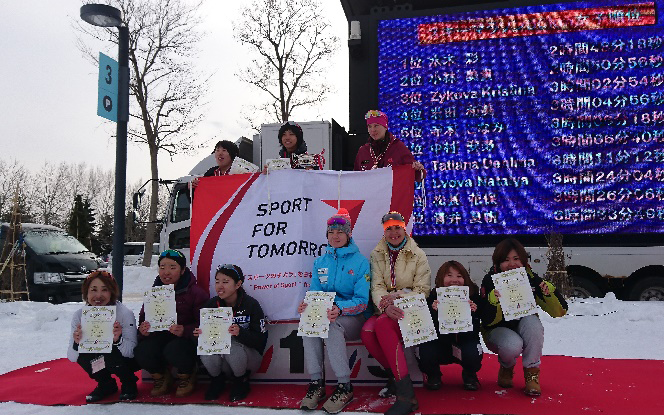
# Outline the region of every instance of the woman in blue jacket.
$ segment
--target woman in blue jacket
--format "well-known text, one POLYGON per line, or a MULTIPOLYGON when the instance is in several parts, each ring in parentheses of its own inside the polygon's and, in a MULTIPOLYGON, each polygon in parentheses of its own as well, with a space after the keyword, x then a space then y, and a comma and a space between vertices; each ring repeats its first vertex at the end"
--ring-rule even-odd
MULTIPOLYGON (((316 409, 319 403, 326 395, 323 374, 323 341, 325 341, 331 366, 338 380, 338 384, 333 394, 322 407, 329 413, 339 413, 353 398, 353 390, 350 381, 350 372, 346 347, 346 341, 359 339, 362 326, 371 312, 368 306, 370 283, 370 266, 368 261, 361 253, 351 237, 351 221, 347 210, 342 208, 327 221, 327 234, 328 244, 325 255, 315 259, 310 291, 336 292, 334 306, 327 312, 330 323, 328 338, 324 340, 316 337, 303 337, 305 364, 311 379, 307 393, 301 403, 301 409, 316 409)), ((297 312, 302 313, 308 305, 302 301, 297 312)))

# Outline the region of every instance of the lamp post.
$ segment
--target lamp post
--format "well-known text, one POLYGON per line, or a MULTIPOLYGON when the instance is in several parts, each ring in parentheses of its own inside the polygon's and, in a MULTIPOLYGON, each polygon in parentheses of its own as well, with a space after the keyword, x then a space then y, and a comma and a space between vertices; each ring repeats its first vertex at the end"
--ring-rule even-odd
POLYGON ((129 116, 129 68, 128 64, 129 50, 129 31, 127 26, 123 25, 121 11, 114 7, 103 4, 86 4, 81 7, 80 14, 81 19, 90 24, 101 27, 117 27, 119 32, 118 43, 118 99, 117 106, 118 110, 116 152, 115 183, 114 218, 113 233, 113 250, 112 273, 120 288, 120 300, 122 296, 125 228, 125 203, 126 181, 127 145, 127 127, 129 116))

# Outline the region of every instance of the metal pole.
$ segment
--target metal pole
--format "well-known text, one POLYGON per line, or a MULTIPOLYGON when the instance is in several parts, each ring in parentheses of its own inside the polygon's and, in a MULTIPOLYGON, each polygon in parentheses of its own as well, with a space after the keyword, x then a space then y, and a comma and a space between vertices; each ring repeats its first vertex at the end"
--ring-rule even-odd
POLYGON ((129 116, 129 68, 128 64, 129 44, 129 29, 125 26, 119 26, 118 59, 119 68, 118 91, 118 112, 116 152, 114 223, 112 273, 120 289, 119 301, 122 299, 124 251, 125 229, 125 205, 127 150, 127 127, 129 116))

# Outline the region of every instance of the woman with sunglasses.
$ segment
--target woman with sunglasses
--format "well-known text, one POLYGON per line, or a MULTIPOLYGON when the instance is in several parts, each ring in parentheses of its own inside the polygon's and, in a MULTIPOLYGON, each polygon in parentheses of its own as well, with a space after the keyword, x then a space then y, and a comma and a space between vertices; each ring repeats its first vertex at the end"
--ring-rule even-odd
MULTIPOLYGON (((232 307, 233 313, 233 323, 228 330, 231 335, 231 347, 230 354, 218 355, 200 355, 201 361, 212 378, 205 395, 206 400, 217 400, 223 391, 227 375, 231 377, 232 383, 229 400, 233 402, 245 399, 250 391, 249 377, 251 372, 255 372, 260 366, 267 339, 264 313, 258 301, 246 293, 243 287, 244 276, 241 267, 230 264, 224 264, 217 268, 215 276, 215 290, 217 295, 205 303, 202 308, 232 307)), ((203 333, 199 327, 193 331, 194 336, 198 336, 203 333)))
POLYGON ((416 172, 416 180, 420 181, 424 179, 426 171, 421 163, 415 160, 410 150, 403 142, 388 131, 388 118, 386 114, 378 110, 369 110, 365 116, 370 140, 359 149, 355 160, 354 171, 362 171, 391 166, 406 165, 412 165, 416 172))
POLYGON ((501 295, 495 288, 492 276, 497 273, 524 267, 537 304, 552 317, 565 316, 568 306, 564 298, 554 285, 538 276, 531 268, 528 262, 528 255, 523 245, 513 237, 502 241, 495 247, 492 257, 493 265, 481 283, 480 293, 486 300, 481 315, 484 331, 484 339, 488 349, 497 354, 500 366, 497 383, 501 388, 513 388, 514 369, 518 356, 522 354, 522 360, 525 383, 525 394, 538 397, 542 392, 539 381, 540 365, 544 340, 544 328, 537 314, 505 322, 499 300, 501 295))
POLYGON ((418 405, 408 371, 402 338, 398 322, 404 315, 404 311, 394 305, 394 299, 414 294, 429 295, 431 272, 426 255, 406 233, 404 217, 399 213, 392 211, 383 216, 381 222, 384 229, 384 236, 372 252, 370 257, 371 269, 371 296, 377 311, 363 326, 361 336, 362 340, 370 354, 385 368, 390 371, 387 388, 381 391, 381 396, 389 396, 395 393, 397 397, 395 404, 385 414, 392 415, 408 414, 417 409, 418 405))
POLYGON ((186 259, 182 252, 175 250, 167 250, 161 253, 158 261, 159 273, 152 286, 174 285, 177 319, 177 324, 171 325, 168 331, 149 332, 150 324, 145 318, 144 305, 141 309, 139 317, 139 342, 135 349, 135 356, 140 366, 151 374, 154 382, 151 396, 160 396, 168 393, 172 382, 170 366, 176 368, 178 381, 176 396, 180 397, 189 395, 193 391, 195 384, 195 373, 197 356, 196 349, 196 342, 193 335, 194 328, 198 327, 200 318, 200 309, 209 298, 208 293, 197 285, 195 277, 186 265, 186 259))
POLYGON ((86 279, 82 286, 82 297, 86 306, 116 306, 116 320, 113 325, 113 344, 111 353, 78 353, 78 347, 83 335, 81 323, 83 308, 75 312, 71 324, 72 334, 67 356, 70 361, 78 363, 97 384, 96 388, 85 398, 88 403, 96 402, 116 392, 118 388, 115 380, 110 374, 115 374, 121 381, 121 386, 120 400, 134 400, 137 395, 137 378, 134 373, 139 368, 133 358, 135 345, 137 341, 136 320, 133 312, 117 300, 119 293, 119 288, 117 283, 107 271, 93 271, 86 279), (95 370, 101 362, 104 363, 100 370, 95 370))
MULTIPOLYGON (((303 337, 305 364, 311 380, 306 394, 300 405, 302 409, 316 409, 320 401, 326 397, 325 382, 323 375, 324 363, 323 344, 326 346, 330 363, 338 382, 337 386, 330 398, 323 404, 323 409, 329 413, 339 413, 353 398, 353 388, 350 382, 350 372, 346 347, 346 341, 359 339, 362 326, 371 312, 368 306, 370 273, 370 266, 368 261, 361 253, 352 238, 351 219, 347 210, 342 208, 328 220, 326 235, 328 242, 325 254, 314 261, 310 291, 336 292, 334 304, 327 314, 330 324, 327 339, 315 337, 303 337)), ((302 302, 297 309, 300 314, 306 309, 307 304, 302 302)))

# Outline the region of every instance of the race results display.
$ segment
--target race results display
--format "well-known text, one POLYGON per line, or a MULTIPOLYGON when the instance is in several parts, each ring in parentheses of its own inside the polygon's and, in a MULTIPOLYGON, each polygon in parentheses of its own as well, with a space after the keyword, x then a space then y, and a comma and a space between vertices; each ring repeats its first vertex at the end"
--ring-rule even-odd
POLYGON ((423 187, 417 186, 413 230, 414 235, 534 235, 555 231, 567 234, 605 234, 664 233, 664 24, 662 20, 664 1, 636 2, 607 0, 544 5, 380 21, 378 26, 379 68, 379 106, 388 114, 390 131, 402 139, 428 171, 423 187))

